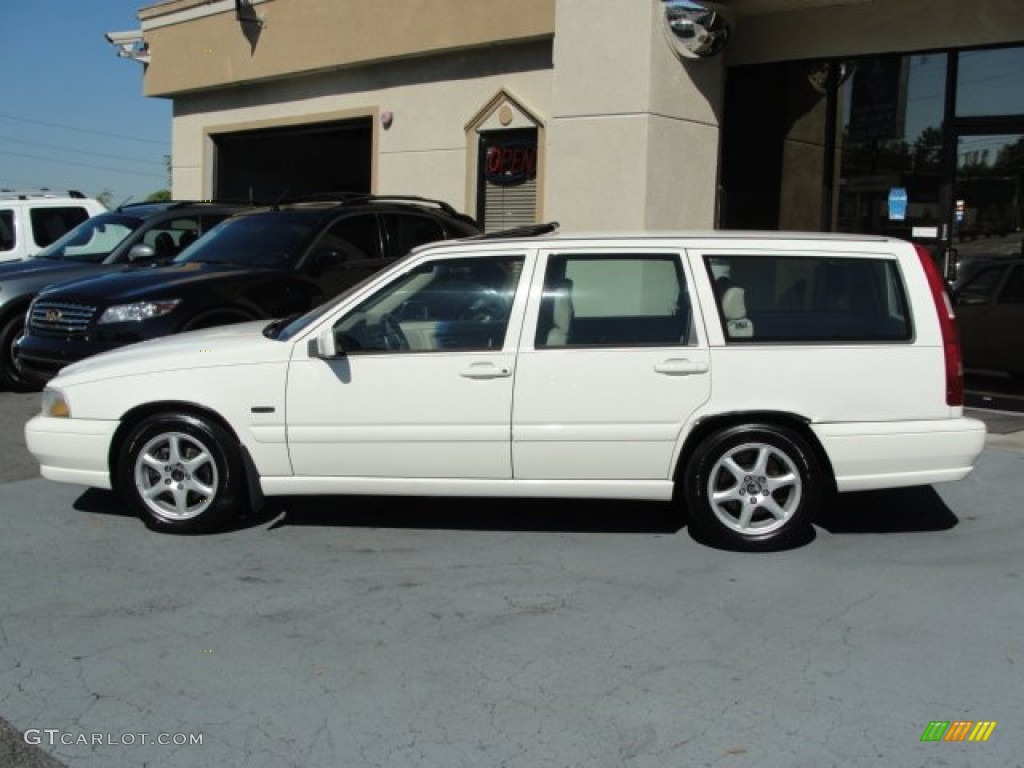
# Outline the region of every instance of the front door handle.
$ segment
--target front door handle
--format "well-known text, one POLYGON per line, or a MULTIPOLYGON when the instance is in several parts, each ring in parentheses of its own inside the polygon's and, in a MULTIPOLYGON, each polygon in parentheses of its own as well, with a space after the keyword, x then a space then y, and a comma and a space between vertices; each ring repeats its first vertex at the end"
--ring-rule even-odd
POLYGON ((668 359, 654 366, 654 371, 667 375, 685 375, 702 374, 708 372, 708 363, 701 361, 692 361, 688 359, 668 359))
POLYGON ((509 377, 511 374, 511 369, 506 367, 499 367, 491 363, 474 363, 460 371, 460 376, 472 379, 491 379, 509 377))

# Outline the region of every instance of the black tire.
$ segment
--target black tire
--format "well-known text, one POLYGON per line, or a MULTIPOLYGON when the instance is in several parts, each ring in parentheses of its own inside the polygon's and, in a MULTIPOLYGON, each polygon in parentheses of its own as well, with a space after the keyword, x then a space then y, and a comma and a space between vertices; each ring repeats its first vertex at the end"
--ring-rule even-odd
POLYGON ((705 437, 686 464, 683 490, 690 523, 697 537, 722 548, 743 551, 770 551, 788 548, 804 542, 811 537, 811 524, 827 486, 821 465, 807 440, 792 429, 770 424, 748 424, 726 428, 705 437))
POLYGON ((41 388, 39 383, 23 375, 18 369, 14 361, 14 344, 23 333, 25 317, 23 313, 19 312, 4 321, 0 331, 0 382, 14 391, 33 391, 41 388))
POLYGON ((165 413, 148 417, 132 428, 120 446, 117 462, 117 490, 150 529, 176 533, 199 533, 217 529, 236 518, 244 500, 245 479, 237 440, 215 422, 192 415, 165 413))

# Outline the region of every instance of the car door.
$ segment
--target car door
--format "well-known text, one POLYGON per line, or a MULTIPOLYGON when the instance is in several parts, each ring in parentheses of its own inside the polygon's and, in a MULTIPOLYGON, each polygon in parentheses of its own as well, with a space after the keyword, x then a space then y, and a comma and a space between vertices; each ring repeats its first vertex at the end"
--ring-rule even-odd
POLYGON ((511 477, 511 410, 516 344, 526 301, 517 288, 527 272, 527 253, 514 251, 497 255, 464 254, 416 262, 330 322, 329 328, 339 353, 331 359, 310 358, 300 346, 290 366, 287 396, 288 446, 296 476, 507 479, 511 477))
POLYGON ((376 272, 383 266, 379 221, 376 213, 349 213, 334 220, 317 235, 294 266, 283 266, 279 269, 249 276, 243 291, 244 303, 257 307, 267 316, 282 317, 307 310, 331 298, 376 272))
POLYGON ((985 267, 959 292, 956 313, 961 333, 965 367, 977 370, 987 370, 1016 374, 1024 373, 1024 346, 1020 339, 1020 330, 1024 321, 1024 264, 1018 263, 985 267))
POLYGON ((331 297, 352 286, 382 269, 388 263, 384 257, 382 236, 379 217, 375 212, 347 214, 336 220, 321 234, 310 248, 299 265, 299 271, 317 286, 322 300, 331 297))
POLYGON ((709 352, 691 307, 687 267, 679 252, 621 248, 614 249, 554 250, 542 254, 538 262, 517 367, 513 417, 513 462, 515 479, 546 479, 663 480, 671 476, 673 455, 685 421, 710 394, 709 352))
POLYGON ((976 371, 1001 370, 1000 358, 1005 356, 1005 350, 1019 331, 1019 326, 1008 326, 1001 300, 1006 286, 1013 282, 1008 277, 1012 270, 1010 265, 994 263, 981 268, 957 291, 955 312, 960 333, 965 368, 976 371))

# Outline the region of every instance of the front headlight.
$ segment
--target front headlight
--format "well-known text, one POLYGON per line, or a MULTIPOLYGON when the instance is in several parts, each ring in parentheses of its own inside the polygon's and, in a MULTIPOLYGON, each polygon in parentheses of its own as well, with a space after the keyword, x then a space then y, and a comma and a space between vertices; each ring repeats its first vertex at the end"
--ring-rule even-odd
POLYGON ((163 316, 174 310, 180 303, 182 299, 169 299, 167 300, 148 301, 112 306, 106 309, 97 322, 99 324, 140 321, 163 316))
POLYGON ((70 404, 64 393, 57 389, 53 389, 46 387, 42 394, 42 407, 41 412, 44 417, 59 418, 71 418, 71 413, 70 404))

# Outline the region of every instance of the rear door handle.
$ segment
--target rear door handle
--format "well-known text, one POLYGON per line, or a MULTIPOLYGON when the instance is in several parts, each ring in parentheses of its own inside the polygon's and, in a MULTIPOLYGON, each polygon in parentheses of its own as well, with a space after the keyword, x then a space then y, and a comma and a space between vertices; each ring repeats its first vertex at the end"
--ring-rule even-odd
POLYGON ((507 367, 499 367, 491 363, 475 363, 460 371, 460 376, 472 379, 491 379, 509 377, 511 374, 511 369, 507 367))
POLYGON ((701 361, 693 361, 686 359, 668 359, 654 366, 654 371, 667 375, 685 375, 702 374, 708 372, 708 363, 701 361))

